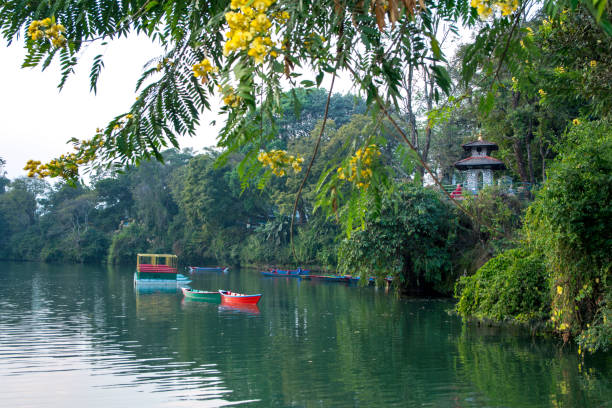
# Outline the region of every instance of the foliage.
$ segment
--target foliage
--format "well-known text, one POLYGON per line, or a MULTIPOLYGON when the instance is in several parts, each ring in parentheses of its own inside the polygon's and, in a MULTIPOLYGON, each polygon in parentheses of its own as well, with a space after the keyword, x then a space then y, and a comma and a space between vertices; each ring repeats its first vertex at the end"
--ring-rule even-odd
MULTIPOLYGON (((464 213, 458 212, 456 225, 449 239, 449 249, 452 256, 452 270, 456 271, 453 276, 468 276, 472 275, 489 260, 505 250, 515 248, 520 240, 520 231, 527 202, 520 199, 515 194, 500 186, 489 186, 481 190, 477 196, 465 196, 462 201, 462 205, 474 216, 470 217, 464 213)), ((448 288, 444 293, 452 293, 455 284, 454 280, 448 284, 448 288)))
MULTIPOLYGON (((469 77, 474 76, 468 85, 472 92, 483 97, 485 101, 473 110, 481 122, 481 130, 485 139, 498 143, 500 157, 506 164, 511 173, 524 182, 535 183, 545 180, 547 166, 555 156, 557 146, 562 140, 566 127, 579 117, 588 117, 592 120, 610 114, 612 106, 611 90, 612 62, 609 51, 612 46, 612 36, 605 35, 582 7, 572 11, 567 10, 552 19, 538 13, 531 21, 517 22, 513 37, 507 37, 507 54, 491 59, 488 46, 494 47, 496 37, 493 32, 485 29, 482 35, 472 44, 461 50, 464 55, 463 75, 469 77)), ((496 35, 506 36, 503 30, 496 35)))
POLYGON ((148 253, 149 244, 147 240, 146 232, 141 224, 133 223, 122 229, 116 234, 114 234, 108 251, 108 264, 125 264, 134 263, 138 253, 148 253))
POLYGON ((516 233, 520 228, 522 224, 523 213, 527 203, 524 199, 522 200, 518 197, 516 191, 509 190, 504 186, 489 186, 479 191, 479 195, 466 197, 464 203, 466 209, 476 216, 474 219, 467 220, 471 225, 473 236, 473 240, 482 242, 491 245, 491 252, 498 253, 502 249, 513 245, 516 238, 516 233))
POLYGON ((572 127, 566 137, 558 158, 549 172, 549 178, 528 211, 526 219, 526 240, 543 254, 552 277, 552 311, 551 320, 556 330, 563 334, 565 340, 578 335, 580 343, 590 350, 606 349, 610 344, 609 332, 611 323, 608 319, 611 285, 610 276, 612 233, 612 159, 612 123, 608 120, 590 122, 584 121, 572 127))
POLYGON ((339 268, 342 272, 361 276, 363 280, 372 275, 382 279, 390 275, 399 283, 400 287, 413 292, 426 292, 431 291, 449 276, 450 256, 448 239, 453 221, 453 213, 434 191, 421 187, 409 185, 398 185, 396 190, 382 197, 382 202, 379 210, 372 204, 366 215, 363 227, 353 230, 348 238, 342 241, 339 251, 339 268))
POLYGON ((530 252, 522 247, 506 251, 490 260, 473 275, 460 277, 455 289, 455 295, 459 300, 456 307, 457 311, 464 317, 471 316, 499 321, 514 320, 521 322, 545 320, 550 311, 550 288, 549 277, 540 254, 530 252))

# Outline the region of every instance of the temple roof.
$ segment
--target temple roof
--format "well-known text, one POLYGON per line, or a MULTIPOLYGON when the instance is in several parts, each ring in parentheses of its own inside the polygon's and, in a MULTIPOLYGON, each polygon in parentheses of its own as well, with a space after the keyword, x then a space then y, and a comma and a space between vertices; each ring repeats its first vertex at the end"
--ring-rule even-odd
POLYGON ((499 146, 495 143, 482 140, 477 140, 475 141, 469 142, 462 145, 462 149, 468 150, 472 148, 473 147, 489 147, 491 151, 493 150, 497 150, 499 146))
POLYGON ((495 158, 488 156, 471 156, 462 160, 458 161, 454 164, 457 169, 461 170, 465 170, 475 168, 505 169, 505 164, 501 161, 495 158))

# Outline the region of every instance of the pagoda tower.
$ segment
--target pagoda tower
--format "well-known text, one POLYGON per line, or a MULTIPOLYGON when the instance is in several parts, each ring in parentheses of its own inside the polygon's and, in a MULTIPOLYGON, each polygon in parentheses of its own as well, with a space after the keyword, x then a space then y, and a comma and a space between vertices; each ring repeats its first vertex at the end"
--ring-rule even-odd
POLYGON ((503 162, 490 156, 491 152, 498 149, 498 145, 496 143, 484 141, 480 135, 477 141, 470 142, 462 145, 462 147, 470 156, 453 164, 459 170, 467 173, 465 178, 466 182, 465 188, 473 193, 477 193, 480 189, 493 184, 493 170, 502 170, 506 168, 503 162))

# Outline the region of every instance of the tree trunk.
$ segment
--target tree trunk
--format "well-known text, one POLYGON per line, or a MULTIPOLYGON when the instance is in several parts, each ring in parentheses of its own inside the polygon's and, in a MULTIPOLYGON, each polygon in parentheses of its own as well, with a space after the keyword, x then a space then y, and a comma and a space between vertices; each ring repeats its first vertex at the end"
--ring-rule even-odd
MULTIPOLYGON (((426 105, 427 111, 429 112, 433 109, 433 104, 434 82, 426 67, 423 68, 424 77, 424 94, 426 105)), ((420 149, 419 152, 424 162, 427 162, 431 141, 432 129, 427 122, 425 129, 425 137, 423 149, 420 149)), ((425 169, 421 166, 419 166, 418 169, 422 181, 424 175, 425 169)))
POLYGON ((407 94, 406 103, 406 110, 408 115, 408 119, 411 141, 415 147, 418 145, 418 132, 416 124, 416 117, 413 110, 413 97, 412 99, 413 88, 414 66, 410 62, 408 76, 408 80, 405 86, 407 94))
POLYGON ((530 139, 529 136, 526 142, 526 147, 528 164, 529 176, 529 182, 533 184, 534 182, 534 171, 533 167, 531 149, 530 150, 531 142, 530 144, 530 139))
POLYGON ((517 169, 520 178, 522 182, 528 182, 528 177, 524 161, 522 155, 521 142, 520 138, 515 138, 513 144, 513 150, 515 157, 517 165, 517 169))
POLYGON ((532 185, 535 182, 534 175, 533 160, 531 150, 531 142, 533 139, 532 125, 532 121, 530 119, 529 125, 529 129, 528 133, 526 137, 526 147, 528 164, 529 176, 529 181, 532 185))
MULTIPOLYGON (((517 169, 520 178, 522 182, 528 182, 528 177, 525 164, 522 155, 522 150, 521 146, 522 138, 520 135, 515 134, 513 138, 513 150, 515 157, 517 165, 517 169)), ((520 92, 513 92, 513 107, 515 110, 518 106, 520 98, 520 92)))

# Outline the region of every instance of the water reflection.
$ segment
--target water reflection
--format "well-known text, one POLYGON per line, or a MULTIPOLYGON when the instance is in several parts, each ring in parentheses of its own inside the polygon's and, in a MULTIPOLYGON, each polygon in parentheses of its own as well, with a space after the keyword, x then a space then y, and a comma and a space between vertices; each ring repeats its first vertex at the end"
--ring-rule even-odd
POLYGON ((265 293, 256 309, 237 309, 213 303, 186 300, 176 288, 134 288, 131 268, 107 270, 95 267, 0 263, 0 406, 42 407, 100 406, 203 407, 233 404, 267 407, 277 406, 390 407, 421 406, 452 407, 507 407, 604 406, 612 400, 610 381, 612 359, 609 354, 588 359, 581 365, 574 352, 541 339, 518 336, 494 330, 464 326, 457 318, 446 313, 451 306, 448 301, 398 299, 376 289, 284 279, 264 279, 256 272, 232 270, 230 274, 193 274, 192 287, 204 290, 227 288, 248 293, 265 293))
POLYGON ((259 315, 260 311, 258 306, 254 304, 246 304, 242 305, 238 304, 222 304, 218 307, 219 312, 226 313, 243 313, 249 315, 259 315))
POLYGON ((257 399, 239 400, 232 398, 232 391, 225 383, 222 372, 216 363, 205 363, 177 359, 178 349, 176 320, 177 298, 175 286, 174 293, 159 293, 166 288, 130 291, 130 282, 108 282, 115 290, 105 293, 99 271, 85 271, 41 265, 34 271, 19 264, 9 272, 4 267, 0 276, 0 372, 0 406, 39 407, 60 407, 83 406, 93 407, 124 406, 171 406, 214 407, 257 401, 257 399), (149 331, 156 324, 166 334, 163 339, 149 331), (82 277, 86 272, 90 278, 82 277))

